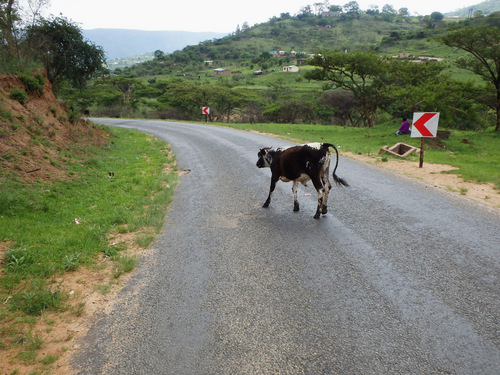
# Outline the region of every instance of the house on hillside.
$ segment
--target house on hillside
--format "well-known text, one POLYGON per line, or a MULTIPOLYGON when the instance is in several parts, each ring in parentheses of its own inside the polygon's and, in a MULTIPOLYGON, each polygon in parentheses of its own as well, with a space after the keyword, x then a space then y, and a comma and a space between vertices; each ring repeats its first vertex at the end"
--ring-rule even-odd
POLYGON ((327 12, 323 12, 322 15, 324 17, 336 18, 340 17, 341 13, 342 12, 336 11, 329 11, 327 12))
POLYGON ((216 68, 218 69, 214 69, 214 75, 230 75, 231 73, 231 71, 226 69, 220 68, 216 68))
POLYGON ((289 66, 284 66, 283 68, 283 72, 299 72, 299 68, 297 66, 293 65, 289 66))

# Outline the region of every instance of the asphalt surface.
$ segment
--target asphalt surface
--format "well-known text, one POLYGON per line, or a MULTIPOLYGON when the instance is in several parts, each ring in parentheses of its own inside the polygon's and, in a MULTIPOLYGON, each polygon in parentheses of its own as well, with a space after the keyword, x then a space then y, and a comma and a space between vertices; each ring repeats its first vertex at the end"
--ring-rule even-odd
POLYGON ((270 169, 256 169, 257 153, 260 147, 286 145, 290 143, 261 135, 211 126, 157 121, 97 120, 102 123, 137 129, 153 134, 171 144, 176 154, 179 168, 192 170, 182 177, 167 215, 164 231, 153 244, 149 255, 141 260, 134 276, 119 295, 113 311, 98 317, 73 361, 77 374, 500 374, 500 217, 497 213, 424 184, 341 156, 337 174, 351 183, 349 188, 333 187, 330 197, 328 214, 315 221, 316 194, 312 186, 299 188, 300 213, 293 213, 292 183, 278 182, 270 208, 261 208, 267 196, 270 180, 270 169))

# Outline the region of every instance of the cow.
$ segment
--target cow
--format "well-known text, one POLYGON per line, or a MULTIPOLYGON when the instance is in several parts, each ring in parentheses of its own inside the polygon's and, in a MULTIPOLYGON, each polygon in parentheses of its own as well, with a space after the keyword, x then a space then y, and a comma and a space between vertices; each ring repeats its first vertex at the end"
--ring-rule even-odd
POLYGON ((336 171, 338 164, 339 154, 337 149, 333 144, 327 143, 311 143, 309 144, 278 148, 274 150, 272 147, 262 148, 258 153, 258 160, 256 164, 257 168, 264 168, 269 167, 272 174, 269 195, 263 206, 265 208, 269 207, 271 200, 271 196, 278 180, 285 182, 293 181, 292 189, 294 197, 294 206, 293 211, 299 211, 299 204, 297 196, 297 191, 299 182, 306 186, 308 181, 311 180, 318 194, 318 203, 316 212, 314 216, 315 219, 319 218, 321 214, 327 214, 327 207, 328 197, 331 187, 328 175, 329 171, 331 156, 329 149, 331 147, 336 151, 336 163, 333 172, 333 178, 336 183, 341 186, 349 186, 347 182, 336 175, 336 171))

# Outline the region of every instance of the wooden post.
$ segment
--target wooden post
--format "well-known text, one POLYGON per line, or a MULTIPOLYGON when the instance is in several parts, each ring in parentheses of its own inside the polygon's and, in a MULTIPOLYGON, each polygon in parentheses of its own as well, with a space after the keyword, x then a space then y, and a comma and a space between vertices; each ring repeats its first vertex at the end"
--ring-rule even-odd
POLYGON ((423 166, 424 154, 424 148, 425 138, 423 137, 421 137, 420 158, 419 167, 420 168, 424 167, 423 166))

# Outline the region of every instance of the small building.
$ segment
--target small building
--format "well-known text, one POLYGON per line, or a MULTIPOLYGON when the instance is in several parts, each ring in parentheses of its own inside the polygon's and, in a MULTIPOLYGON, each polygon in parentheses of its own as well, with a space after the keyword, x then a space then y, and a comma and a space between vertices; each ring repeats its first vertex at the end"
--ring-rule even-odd
POLYGON ((283 72, 299 72, 299 68, 297 66, 293 65, 289 66, 284 66, 283 68, 283 72))
POLYGON ((220 68, 216 68, 218 69, 214 69, 214 75, 230 75, 231 73, 231 71, 226 69, 220 68))

